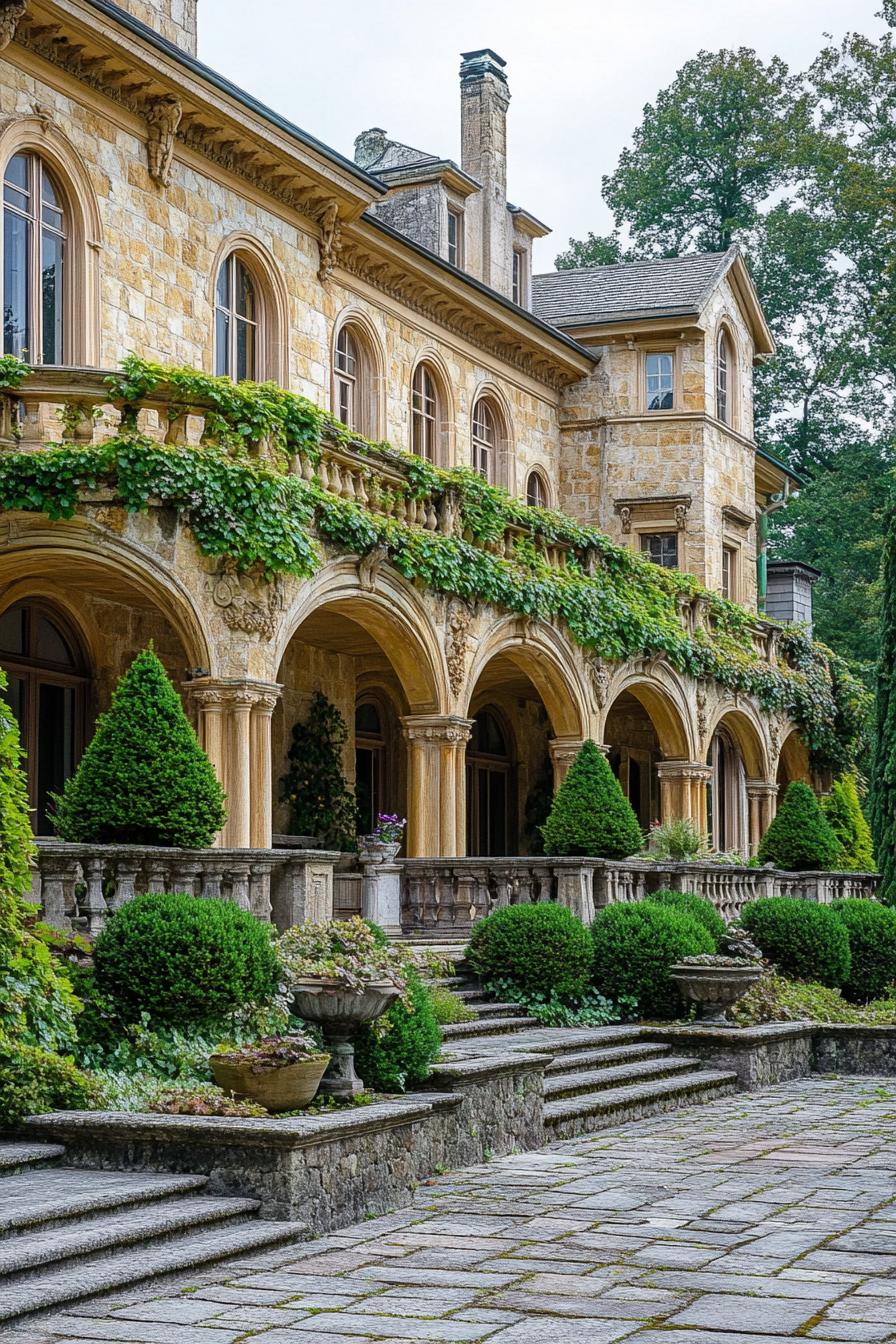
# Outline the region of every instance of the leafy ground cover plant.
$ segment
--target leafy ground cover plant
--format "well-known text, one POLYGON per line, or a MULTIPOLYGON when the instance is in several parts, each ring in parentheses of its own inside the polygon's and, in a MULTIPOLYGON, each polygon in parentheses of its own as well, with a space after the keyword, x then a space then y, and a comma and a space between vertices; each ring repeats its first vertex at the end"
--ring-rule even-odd
POLYGON ((588 740, 582 746, 555 796, 549 816, 542 829, 545 853, 549 855, 580 855, 616 859, 625 858, 641 849, 643 838, 636 816, 603 754, 592 740, 588 740))
POLYGON ((56 800, 55 827, 64 840, 86 843, 125 843, 206 848, 226 821, 223 791, 159 659, 150 647, 139 654, 118 684, 107 712, 100 716, 95 733, 74 775, 67 782, 62 796, 56 800))
POLYGON ((770 863, 779 868, 788 871, 830 870, 837 867, 841 856, 840 845, 810 786, 799 780, 789 785, 776 815, 760 843, 757 856, 761 863, 770 863))
POLYGON ((554 995, 562 1002, 579 1002, 589 989, 592 951, 588 930, 567 908, 548 902, 508 906, 495 911, 474 925, 467 952, 467 960, 487 989, 499 984, 511 986, 523 996, 554 995))
POLYGON ((726 934, 726 924, 710 901, 694 893, 665 890, 651 894, 650 901, 664 907, 676 909, 685 913, 703 925, 712 938, 715 952, 720 949, 720 945, 726 934))
POLYGON ((773 897, 750 901, 742 911, 741 922, 760 949, 764 958, 773 963, 784 974, 796 979, 819 982, 832 988, 840 988, 849 979, 851 964, 849 938, 846 926, 828 907, 797 898, 773 897))
POLYGON ((498 980, 489 986, 491 992, 499 999, 516 1003, 543 1026, 559 1028, 593 1027, 604 1026, 634 1015, 637 1006, 633 999, 623 999, 619 1004, 611 1001, 593 989, 588 989, 581 996, 562 998, 555 991, 522 993, 511 981, 498 980))
POLYGON ((434 1012, 431 993, 412 963, 407 961, 404 968, 403 997, 395 1001, 377 1021, 362 1028, 355 1041, 355 1066, 366 1087, 378 1092, 395 1093, 424 1082, 428 1077, 441 1048, 441 1031, 434 1012))
POLYGON ((775 972, 768 972, 727 1013, 735 1025, 747 1027, 775 1021, 807 1021, 885 1026, 896 1026, 896 994, 885 995, 860 1006, 850 1003, 839 990, 816 982, 792 980, 775 972))
POLYGON ((675 1017, 683 1009, 679 993, 669 974, 670 967, 684 957, 714 953, 715 945, 705 925, 679 909, 644 901, 639 903, 610 905, 598 911, 592 926, 594 984, 598 991, 613 1000, 634 999, 641 1014, 647 1018, 675 1017))
POLYGON ((230 902, 217 899, 198 899, 184 893, 139 895, 112 915, 95 946, 95 970, 97 989, 110 999, 123 1020, 135 1023, 145 1012, 155 1024, 170 1026, 218 1026, 222 1020, 250 1006, 270 1003, 278 987, 279 965, 270 926, 230 902))
POLYGON ((408 954, 389 943, 382 931, 359 917, 353 917, 347 920, 335 920, 314 924, 297 925, 285 932, 278 941, 278 953, 287 984, 306 978, 320 978, 336 980, 346 988, 360 990, 372 983, 389 983, 398 988, 406 1001, 407 991, 408 954))
POLYGON ((458 1024, 472 1021, 476 1019, 476 1013, 454 992, 443 986, 434 985, 429 987, 431 1001, 434 1014, 437 1022, 440 1026, 458 1024))
POLYGON ((830 910, 845 926, 848 934, 850 950, 850 972, 843 985, 843 993, 850 1001, 860 1003, 875 999, 896 983, 896 910, 871 899, 842 899, 832 903, 830 910))
POLYGON ((662 822, 654 822, 649 830, 645 857, 661 861, 666 860, 679 862, 708 857, 709 848, 706 836, 700 832, 691 820, 686 818, 673 818, 662 822))

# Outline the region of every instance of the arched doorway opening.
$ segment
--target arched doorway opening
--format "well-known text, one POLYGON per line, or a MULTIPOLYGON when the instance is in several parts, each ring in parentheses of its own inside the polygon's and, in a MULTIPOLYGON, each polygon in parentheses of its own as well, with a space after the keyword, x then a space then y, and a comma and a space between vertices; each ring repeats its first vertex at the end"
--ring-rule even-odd
POLYGON ((776 779, 778 786, 778 798, 782 798, 789 784, 798 781, 811 783, 811 769, 808 748, 796 731, 792 731, 787 737, 782 745, 777 766, 776 779))
POLYGON ((59 793, 76 767, 85 743, 90 670, 81 635, 63 613, 44 602, 19 602, 0 615, 0 663, 8 677, 8 697, 19 728, 35 832, 41 835, 52 834, 51 795, 59 793))
POLYGON ((635 682, 619 692, 609 708, 602 736, 608 748, 608 760, 645 833, 655 820, 666 820, 659 768, 664 761, 688 762, 690 751, 682 717, 668 694, 658 687, 642 682, 635 682))
POLYGON ((375 689, 359 691, 355 707, 354 732, 355 790, 360 834, 370 834, 380 814, 404 813, 406 786, 403 753, 401 749, 401 731, 397 713, 389 696, 375 689))
POLYGON ((502 714, 496 706, 488 706, 478 711, 473 720, 467 752, 467 853, 472 856, 500 856, 516 852, 519 843, 516 789, 517 773, 513 735, 502 714))
POLYGON ((736 852, 747 854, 749 847, 749 826, 745 768, 732 734, 722 726, 713 736, 708 761, 712 771, 707 787, 708 829, 712 848, 719 852, 736 852))

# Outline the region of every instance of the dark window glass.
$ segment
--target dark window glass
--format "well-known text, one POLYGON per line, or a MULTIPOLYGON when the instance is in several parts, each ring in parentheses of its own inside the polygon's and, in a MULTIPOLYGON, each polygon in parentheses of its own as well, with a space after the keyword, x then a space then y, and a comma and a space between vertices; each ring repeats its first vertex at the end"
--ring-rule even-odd
POLYGON ((61 236, 46 229, 42 233, 41 275, 42 280, 42 359, 45 364, 59 364, 62 359, 63 316, 63 265, 64 241, 61 236))
POLYGON ((678 568, 678 540, 677 533, 643 534, 641 540, 641 548, 655 564, 668 568, 678 568))
POLYGON ((0 615, 0 652, 11 654, 24 655, 26 651, 25 612, 23 608, 14 608, 0 615))
POLYGON ((37 821, 39 834, 47 834, 53 829, 50 823, 51 807, 50 793, 60 793, 74 769, 75 693, 73 688, 45 683, 38 686, 37 761, 37 821))
POLYGON ((381 731, 380 715, 376 705, 370 701, 357 706, 355 717, 355 729, 357 733, 379 736, 381 731))
POLYGON ((30 246, 31 226, 29 221, 7 209, 4 216, 3 303, 4 353, 22 358, 28 355, 31 342, 29 321, 28 280, 30 265, 30 246))
POLYGON ((65 221, 60 194, 41 160, 35 154, 14 155, 4 168, 3 297, 4 351, 35 362, 58 364, 63 360, 65 221))
POLYGON ((538 472, 533 472, 528 476, 526 491, 527 504, 531 507, 543 508, 547 506, 547 497, 544 483, 538 472))
POLYGON ((32 654, 39 661, 69 666, 74 666, 74 661, 68 644, 56 626, 46 617, 38 616, 35 625, 32 654))
POLYGON ((258 304, 255 286, 248 268, 237 255, 232 255, 223 262, 216 281, 215 347, 215 367, 217 376, 229 376, 236 381, 253 380, 258 376, 257 360, 258 304))

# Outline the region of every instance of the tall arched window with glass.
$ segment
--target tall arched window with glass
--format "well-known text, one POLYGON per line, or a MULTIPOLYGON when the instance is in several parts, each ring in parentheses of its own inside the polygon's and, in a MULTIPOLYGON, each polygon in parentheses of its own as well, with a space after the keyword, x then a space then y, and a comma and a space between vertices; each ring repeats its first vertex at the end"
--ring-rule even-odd
POLYGON ((420 364, 414 374, 412 393, 412 449, 415 454, 430 462, 436 462, 438 442, 438 400, 436 383, 431 371, 425 364, 420 364))
POLYGON ((221 264, 216 283, 215 373, 219 376, 227 376, 236 381, 253 380, 257 379, 258 363, 259 309, 256 286, 248 268, 237 254, 232 254, 221 264))
POLYGON ((335 370, 336 414, 339 420, 350 429, 360 432, 359 419, 359 393, 360 357, 356 340, 349 326, 345 325, 340 330, 337 337, 335 352, 335 370))
POLYGON ((730 424, 730 403, 729 370, 730 359, 728 338, 723 330, 719 335, 717 347, 716 372, 716 408, 717 418, 725 424, 730 424))
POLYGON ((496 413, 487 399, 483 397, 478 400, 474 408, 472 429, 473 449, 473 469, 490 483, 494 484, 496 477, 496 459, 498 440, 498 423, 496 413))
POLYGON ((11 156, 5 167, 3 177, 3 351, 32 363, 61 364, 65 358, 64 341, 66 220, 63 198, 51 174, 37 154, 22 152, 11 156))

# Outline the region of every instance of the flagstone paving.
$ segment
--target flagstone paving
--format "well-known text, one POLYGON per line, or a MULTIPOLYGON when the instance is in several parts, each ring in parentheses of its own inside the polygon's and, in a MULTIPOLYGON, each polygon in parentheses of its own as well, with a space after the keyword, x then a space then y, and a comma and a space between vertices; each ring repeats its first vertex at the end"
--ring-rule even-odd
POLYGON ((2 1344, 108 1341, 124 1344, 231 1344, 249 1337, 259 1344, 356 1344, 360 1341, 528 1344, 782 1344, 786 1341, 896 1342, 896 1081, 852 1078, 807 1080, 608 1130, 435 1179, 419 1189, 413 1206, 317 1240, 248 1255, 183 1282, 98 1300, 0 1332, 2 1344))

